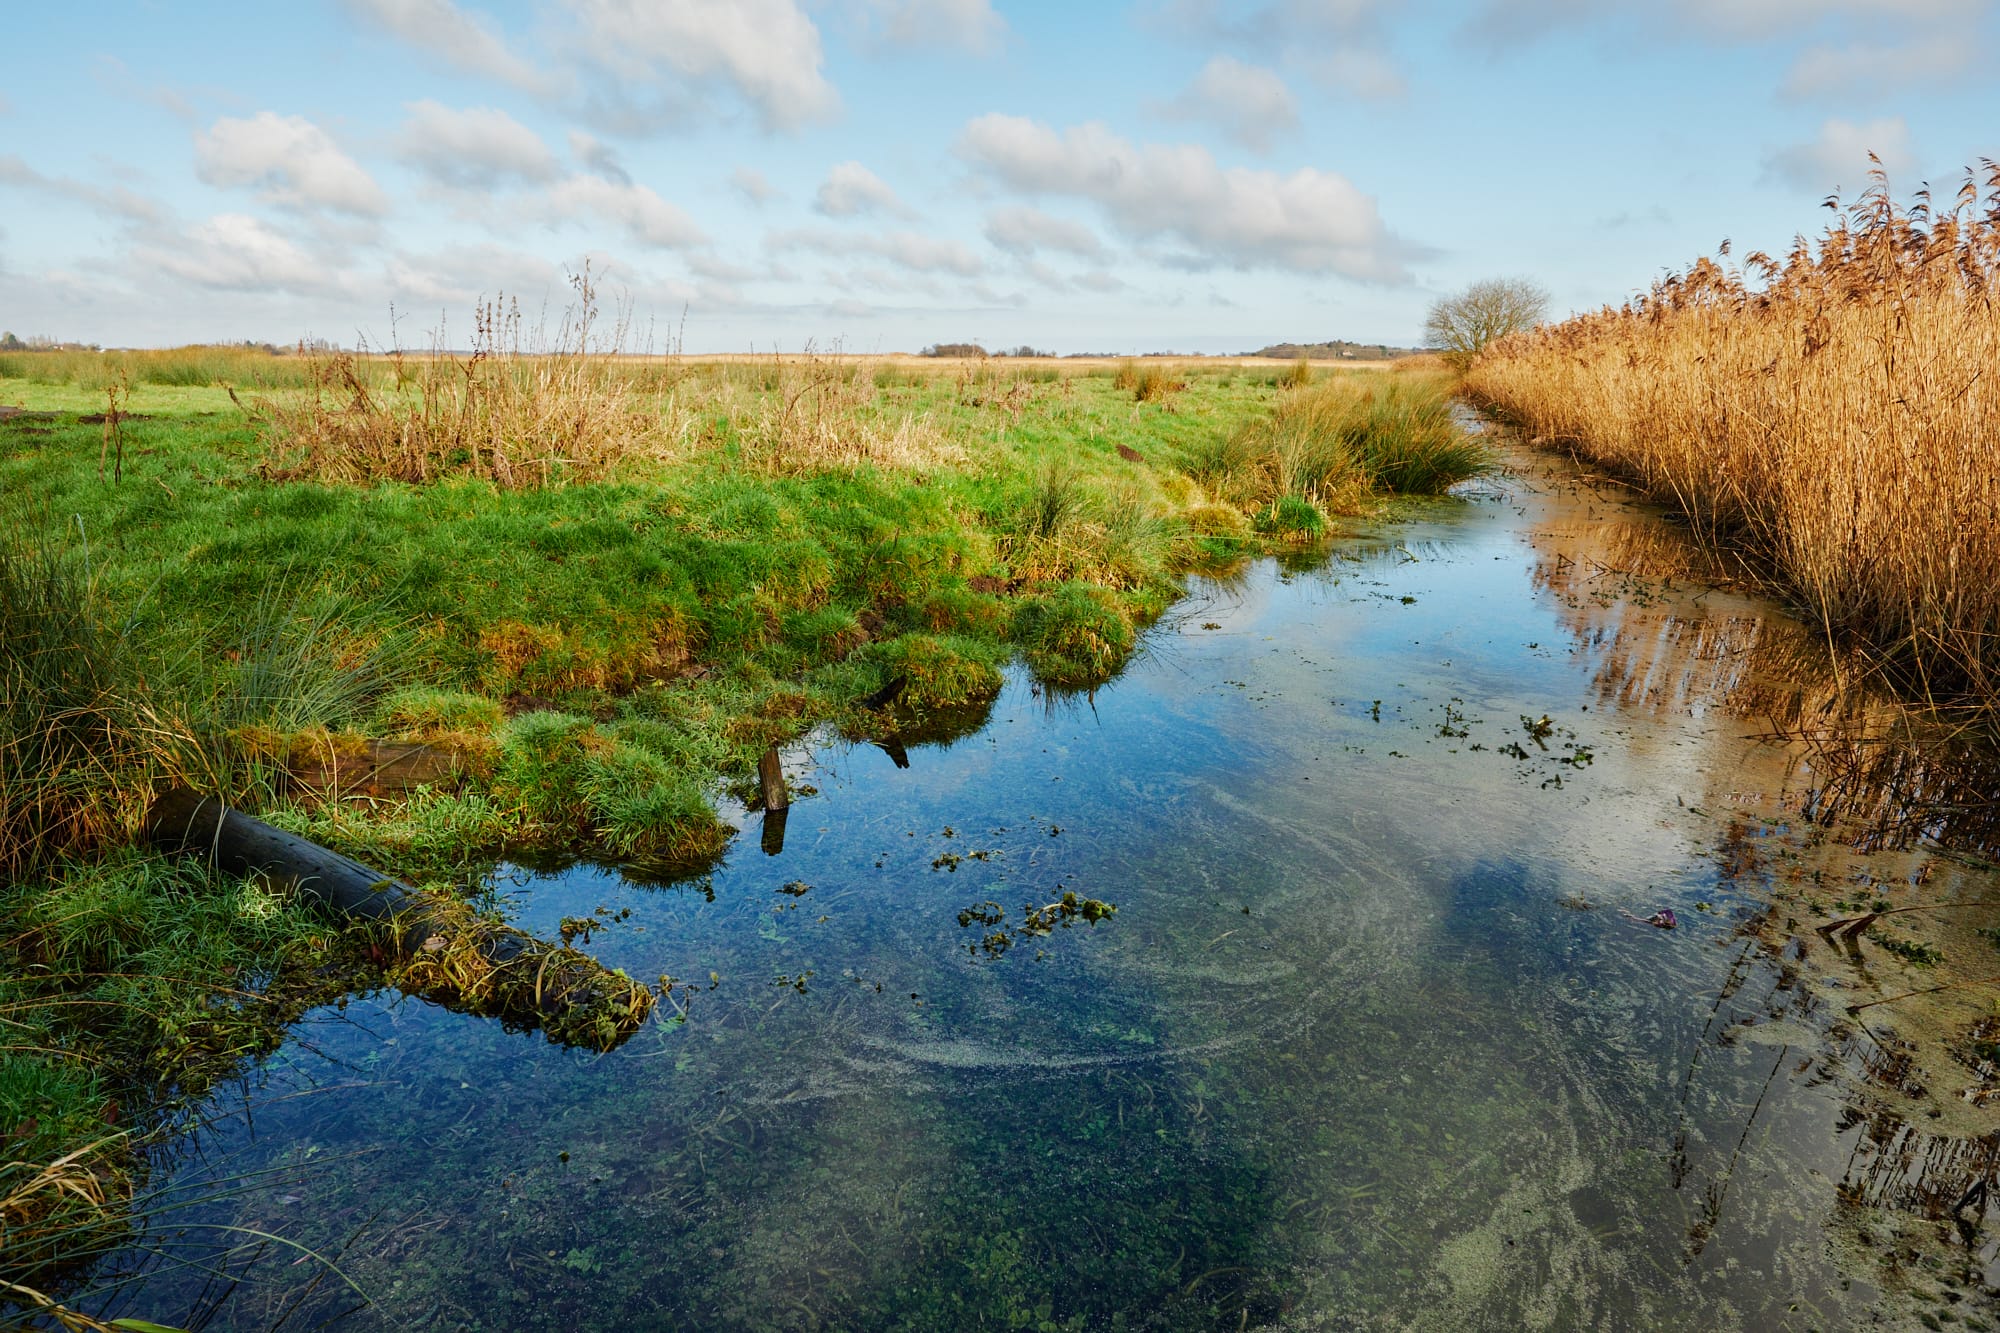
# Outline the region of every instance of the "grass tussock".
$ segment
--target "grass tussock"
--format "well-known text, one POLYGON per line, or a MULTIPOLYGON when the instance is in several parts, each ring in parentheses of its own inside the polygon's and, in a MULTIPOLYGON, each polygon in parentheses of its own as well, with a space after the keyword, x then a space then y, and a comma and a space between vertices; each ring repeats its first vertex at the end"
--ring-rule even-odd
POLYGON ((1170 582, 1181 555, 1186 523, 1170 501, 1156 501, 1134 486, 1089 476, 1066 458, 1045 459, 1029 476, 1017 501, 1009 507, 1009 526, 1001 544, 1016 578, 1031 584, 1055 584, 1079 579, 1114 590, 1133 591, 1170 582))
POLYGON ((171 1122, 173 1110, 239 1073, 243 1061, 269 1051, 304 1008, 339 991, 312 965, 325 960, 329 936, 256 884, 218 878, 184 862, 171 862, 127 851, 93 863, 61 863, 0 888, 0 917, 9 932, 0 944, 0 1018, 8 1037, 0 1053, 0 1126, 5 1126, 4 1160, 0 1160, 0 1253, 15 1280, 38 1283, 126 1236, 126 1211, 142 1167, 137 1149, 171 1122))
POLYGON ((18 877, 54 856, 104 843, 118 826, 129 781, 123 776, 143 763, 144 747, 121 700, 132 679, 127 627, 116 625, 104 611, 84 555, 46 515, 16 515, 0 545, 0 743, 0 878, 18 877))
POLYGON ((1113 385, 1118 389, 1131 392, 1136 402, 1165 403, 1174 395, 1188 389, 1188 382, 1177 374, 1177 368, 1156 362, 1142 363, 1136 359, 1129 358, 1120 363, 1113 377, 1113 385))
POLYGON ((1182 455, 1183 469, 1213 492, 1255 515, 1258 529, 1273 535, 1317 535, 1320 525, 1304 521, 1303 504, 1323 512, 1354 512, 1372 491, 1435 495, 1489 467, 1484 448, 1454 422, 1451 404, 1453 382, 1447 374, 1401 373, 1338 378, 1289 390, 1266 417, 1249 422, 1230 435, 1207 438, 1182 455))
POLYGON ((1133 650, 1134 628, 1115 600, 1091 585, 1072 582, 1060 585, 1053 592, 1024 601, 1015 613, 1014 632, 1038 677, 1059 685, 1093 684, 1109 677, 1133 650))
POLYGON ((1828 634, 1871 644, 1882 660, 1928 693, 1963 692, 1990 705, 2000 694, 2000 476, 1992 462, 2000 432, 2000 304, 2000 168, 1990 163, 1946 205, 1921 192, 1907 207, 1895 201, 1883 176, 1815 240, 1800 239, 1786 256, 1749 255, 1740 268, 1705 258, 1631 302, 1498 343, 1470 370, 1467 389, 1537 436, 1618 468, 1685 512, 1705 535, 1737 545, 1763 564, 1828 634))

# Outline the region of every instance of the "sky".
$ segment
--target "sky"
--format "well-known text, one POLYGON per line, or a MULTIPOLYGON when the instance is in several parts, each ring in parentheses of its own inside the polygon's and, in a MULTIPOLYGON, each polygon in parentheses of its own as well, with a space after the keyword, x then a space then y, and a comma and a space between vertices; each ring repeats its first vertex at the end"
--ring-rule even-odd
POLYGON ((1189 0, 1048 4, 984 0, 289 0, 285 5, 82 0, 14 8, 0 72, 0 329, 124 347, 239 340, 466 347, 477 302, 504 295, 552 335, 585 265, 627 350, 892 352, 957 341, 1058 351, 1240 353, 1280 340, 1418 343, 1432 302, 1483 277, 1527 276, 1549 289, 1555 314, 1618 303, 1729 240, 1738 256, 1821 230, 1826 196, 1866 189, 1872 151, 1904 197, 1927 181, 1948 196, 1982 157, 2000 157, 2000 83, 1992 82, 2000 0, 1189 0))

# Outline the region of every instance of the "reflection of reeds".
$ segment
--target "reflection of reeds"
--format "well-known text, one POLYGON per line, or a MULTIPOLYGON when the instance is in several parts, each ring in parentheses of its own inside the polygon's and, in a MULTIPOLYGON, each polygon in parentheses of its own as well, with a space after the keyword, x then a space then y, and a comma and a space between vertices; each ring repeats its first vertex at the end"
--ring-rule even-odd
POLYGON ((1560 601, 1562 618, 1579 641, 1600 651, 1593 682, 1597 703, 1662 715, 1709 711, 1753 725, 1761 739, 1787 746, 1806 781, 1799 809, 1813 823, 1835 829, 1857 850, 1904 849, 1924 842, 1987 856, 2000 852, 2000 760, 1990 728, 1907 705, 1866 670, 1849 670, 1816 632, 1784 616, 1695 611, 1667 599, 1677 586, 1709 586, 1727 576, 1689 537, 1655 521, 1598 515, 1589 523, 1564 524, 1537 537, 1543 553, 1532 575, 1535 585, 1560 601))
POLYGON ((2000 481, 1989 452, 2000 433, 2000 304, 2000 166, 1990 165, 1985 183, 1970 179, 1949 208, 1920 193, 1907 209, 1894 203, 1882 178, 1815 245, 1802 241, 1782 260, 1752 254, 1743 271, 1706 259, 1622 308, 1588 315, 1498 343, 1470 372, 1467 388, 1541 436, 1618 467, 1685 510, 1703 530, 1742 543, 1801 598, 1819 629, 1863 636, 1919 683, 2000 699, 2000 481))

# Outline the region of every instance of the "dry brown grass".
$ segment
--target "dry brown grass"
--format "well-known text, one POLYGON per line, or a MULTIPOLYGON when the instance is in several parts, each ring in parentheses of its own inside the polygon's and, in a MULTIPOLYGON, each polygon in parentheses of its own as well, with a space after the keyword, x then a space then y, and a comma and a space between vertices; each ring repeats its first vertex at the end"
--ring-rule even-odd
POLYGON ((1965 693, 1990 704, 2000 697, 2000 481, 1992 453, 2000 437, 2000 168, 1989 160, 1946 207, 1921 192, 1907 208, 1895 202, 1883 177, 1814 242, 1801 237, 1783 261, 1753 253, 1740 269, 1706 258, 1634 301, 1497 343, 1471 368, 1466 387, 1541 438, 1617 467, 1686 512, 1705 535, 1735 542, 1764 562, 1828 636, 1862 639, 1927 693, 1965 693))
POLYGON ((125 1135, 114 1134, 86 1144, 51 1162, 6 1161, 0 1164, 0 1251, 8 1271, 20 1275, 79 1251, 79 1236, 121 1228, 124 1211, 130 1200, 132 1181, 120 1163, 126 1149, 125 1135))
POLYGON ((551 340, 525 329, 518 303, 486 301, 476 309, 473 352, 463 357, 437 346, 427 356, 386 358, 394 378, 385 384, 381 359, 341 352, 304 354, 310 378, 305 392, 256 405, 268 425, 269 455, 260 470, 266 477, 350 481, 390 479, 418 483, 449 475, 476 475, 503 487, 542 486, 600 478, 630 458, 670 459, 689 436, 693 421, 670 390, 673 372, 640 374, 618 358, 627 332, 622 322, 601 336, 595 289, 587 268, 571 280, 576 299, 551 340))
POLYGON ((965 455, 928 413, 880 411, 874 364, 821 355, 810 350, 799 358, 773 358, 750 367, 750 375, 721 375, 708 392, 691 395, 700 415, 733 419, 744 459, 761 470, 781 474, 874 467, 892 470, 923 472, 964 462, 965 455))

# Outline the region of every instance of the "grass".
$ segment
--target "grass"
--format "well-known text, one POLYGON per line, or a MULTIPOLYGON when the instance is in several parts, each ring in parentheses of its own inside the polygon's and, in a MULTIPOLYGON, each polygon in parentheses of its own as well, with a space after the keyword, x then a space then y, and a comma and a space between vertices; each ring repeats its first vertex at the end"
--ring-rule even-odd
MULTIPOLYGON (((141 855, 130 847, 153 791, 172 782, 218 793, 274 823, 415 880, 464 882, 506 855, 586 854, 669 874, 719 856, 732 836, 717 798, 752 781, 758 755, 823 723, 870 733, 944 734, 993 697, 1014 658, 1051 685, 1088 688, 1116 674, 1191 568, 1321 534, 1324 512, 1303 495, 1264 493, 1269 431, 1340 419, 1338 505, 1365 504, 1371 430, 1419 381, 1369 392, 1379 373, 1322 373, 1305 389, 1265 376, 1148 365, 1122 387, 1118 370, 988 362, 916 368, 821 356, 703 363, 613 356, 619 333, 598 334, 586 283, 575 318, 549 341, 528 336, 509 310, 482 311, 472 356, 378 357, 202 349, 119 365, 121 471, 100 472, 107 359, 45 353, 1 364, 0 399, 31 410, 0 419, 0 493, 33 498, 0 532, 0 1024, 0 1104, 8 1119, 3 1221, 33 1255, 30 1282, 113 1236, 138 1174, 134 1146, 275 1041, 299 1006, 346 986, 359 947, 261 889, 141 855), (350 753, 369 737, 443 746, 462 760, 452 783, 366 804, 321 800, 287 780, 291 763, 350 753), (862 710, 860 701, 900 679, 894 717, 862 710), (1252 524, 1274 502, 1284 522, 1252 524)), ((1294 469, 1287 484, 1334 504, 1325 474, 1294 469)))
POLYGON ((1781 259, 1753 253, 1739 269, 1722 257, 1702 260, 1632 302, 1498 343, 1470 370, 1467 388, 1532 435, 1619 469, 1686 514, 1705 538, 1741 549, 1832 638, 1867 646, 1878 662, 1926 697, 1971 700, 1989 712, 2000 697, 2000 482, 1991 463, 2000 432, 2000 311, 1991 299, 2000 273, 2000 168, 1990 164, 1946 205, 1921 193, 1905 207, 1881 178, 1815 240, 1800 240, 1781 259))
POLYGON ((1314 383, 1289 373, 1281 381, 1287 389, 1270 414, 1247 422, 1231 435, 1207 438, 1181 456, 1184 469, 1216 494, 1254 514, 1258 531, 1299 540, 1318 536, 1326 512, 1353 512, 1373 493, 1439 494, 1490 466, 1482 446, 1458 426, 1452 415, 1451 396, 1456 386, 1451 376, 1416 365, 1390 373, 1340 377, 1314 383))
POLYGON ((244 389, 304 388, 311 380, 308 359, 301 353, 245 345, 211 345, 152 351, 25 351, 0 353, 0 379, 50 386, 70 386, 96 395, 112 385, 178 387, 232 386, 244 389))
POLYGON ((38 1284, 124 1238, 123 1213, 143 1173, 140 1146, 173 1126, 176 1109, 237 1073, 243 1061, 268 1051, 307 1004, 332 998, 346 987, 320 975, 332 937, 256 884, 212 877, 198 868, 123 851, 89 864, 65 863, 0 888, 0 921, 7 922, 6 968, 0 971, 0 1124, 6 1132, 0 1159, 0 1248, 10 1280, 38 1284))

